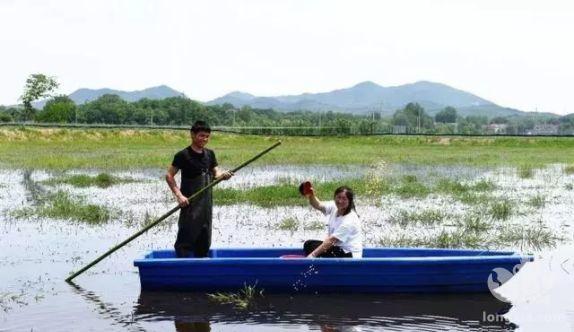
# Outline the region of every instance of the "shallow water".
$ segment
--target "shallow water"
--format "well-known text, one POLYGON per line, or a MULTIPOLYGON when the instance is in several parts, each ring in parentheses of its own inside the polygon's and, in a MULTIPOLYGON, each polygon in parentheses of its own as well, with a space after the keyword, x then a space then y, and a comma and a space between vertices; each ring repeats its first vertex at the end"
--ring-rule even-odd
MULTIPOLYGON (((533 195, 543 195, 549 201, 541 208, 535 209, 525 204, 519 206, 519 212, 504 223, 527 223, 543 222, 566 239, 556 248, 522 249, 535 254, 535 260, 497 291, 511 303, 502 302, 490 294, 464 295, 279 295, 265 294, 251 309, 243 311, 208 301, 205 294, 140 292, 138 272, 132 265, 133 260, 150 250, 172 247, 176 231, 175 216, 134 241, 77 278, 75 286, 63 282, 66 277, 139 229, 144 215, 158 216, 175 205, 159 171, 114 174, 135 178, 142 182, 117 185, 106 189, 43 186, 40 181, 51 178, 55 174, 40 172, 0 171, 0 331, 74 331, 78 330, 135 331, 240 331, 297 330, 350 331, 394 330, 533 330, 571 331, 574 326, 574 300, 570 294, 574 284, 574 249, 572 245, 571 212, 574 205, 574 191, 567 189, 574 181, 574 176, 562 174, 560 165, 536 171, 532 179, 519 179, 514 169, 430 168, 399 166, 387 170, 395 176, 411 175, 424 178, 452 176, 465 181, 492 180, 498 186, 493 195, 524 202, 533 195), (71 221, 36 218, 16 219, 9 213, 34 203, 33 188, 52 191, 60 188, 94 203, 120 211, 113 221, 100 225, 89 225, 71 221)), ((325 231, 304 226, 322 222, 322 217, 310 208, 292 207, 262 208, 241 204, 214 208, 213 247, 236 247, 301 246, 305 239, 323 237, 325 231), (301 225, 295 230, 278 230, 278 223, 287 218, 295 218, 301 225)), ((464 213, 464 205, 450 198, 432 194, 424 199, 402 199, 387 195, 373 205, 358 203, 366 234, 366 246, 376 246, 382 233, 434 233, 436 229, 418 226, 400 227, 388 222, 397 211, 436 208, 451 211, 453 220, 464 213)), ((310 178, 316 181, 332 179, 333 167, 291 168, 287 166, 272 170, 264 168, 237 176, 233 185, 249 187, 271 182, 294 181, 310 178)), ((507 245, 510 249, 519 250, 518 245, 507 245)), ((347 177, 358 176, 350 169, 347 177)))

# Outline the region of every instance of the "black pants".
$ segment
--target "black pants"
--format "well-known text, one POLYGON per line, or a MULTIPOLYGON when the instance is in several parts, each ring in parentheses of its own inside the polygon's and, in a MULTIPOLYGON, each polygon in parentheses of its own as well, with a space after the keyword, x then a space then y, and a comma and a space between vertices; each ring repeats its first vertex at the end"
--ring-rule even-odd
MULTIPOLYGON (((352 258, 352 253, 345 253, 342 248, 333 245, 330 249, 318 256, 324 258, 352 258)), ((307 240, 304 244, 304 248, 305 256, 307 256, 323 243, 323 241, 315 240, 307 240)))
POLYGON ((190 236, 190 232, 187 231, 184 227, 180 227, 177 238, 175 246, 176 257, 181 258, 186 257, 190 257, 190 253, 193 253, 193 257, 197 258, 206 257, 208 256, 209 251, 211 243, 211 234, 210 225, 204 225, 199 231, 194 232, 194 236, 190 236))

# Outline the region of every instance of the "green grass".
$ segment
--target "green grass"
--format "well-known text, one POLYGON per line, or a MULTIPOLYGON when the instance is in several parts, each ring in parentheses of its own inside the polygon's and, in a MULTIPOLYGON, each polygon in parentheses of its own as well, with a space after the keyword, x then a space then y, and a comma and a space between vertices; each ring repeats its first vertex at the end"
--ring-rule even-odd
POLYGON ((539 194, 530 198, 527 203, 529 205, 536 208, 541 208, 545 206, 546 202, 546 198, 543 196, 539 194))
POLYGON ((555 234, 550 230, 542 225, 530 225, 526 226, 520 225, 514 225, 510 227, 504 227, 500 232, 496 242, 507 245, 509 244, 514 245, 526 246, 537 249, 552 247, 555 247, 557 243, 563 240, 563 239, 555 234))
POLYGON ((458 226, 462 227, 463 232, 480 233, 487 231, 491 228, 490 223, 486 220, 483 219, 481 213, 475 212, 464 216, 460 225, 458 226))
POLYGON ((430 209, 419 212, 415 211, 411 211, 401 210, 398 215, 393 217, 391 221, 403 227, 420 224, 425 225, 431 225, 440 224, 448 216, 443 212, 438 210, 430 209))
POLYGON ((391 191, 396 194, 402 198, 425 197, 430 193, 430 189, 425 186, 424 184, 420 183, 416 177, 417 176, 407 175, 403 177, 403 178, 399 186, 396 187, 391 191))
POLYGON ((518 167, 518 175, 521 179, 525 179, 532 178, 534 174, 534 167, 531 165, 520 165, 522 166, 518 167))
POLYGON ((417 247, 440 248, 476 248, 485 247, 486 239, 479 233, 471 233, 458 229, 459 230, 451 231, 443 230, 438 234, 431 236, 423 236, 419 234, 405 235, 403 234, 398 237, 391 237, 386 235, 378 239, 379 245, 386 247, 417 247))
POLYGON ((51 185, 62 184, 68 184, 77 187, 87 187, 96 186, 102 188, 107 188, 115 184, 135 182, 135 181, 131 179, 124 179, 117 177, 111 175, 106 173, 101 173, 96 176, 82 175, 74 175, 61 178, 57 178, 44 181, 43 183, 51 185))
MULTIPOLYGON (((484 165, 488 166, 507 165, 517 166, 528 165, 535 167, 552 163, 574 164, 574 154, 562 153, 566 149, 574 149, 574 138, 518 138, 500 137, 494 138, 403 136, 303 137, 271 137, 227 134, 214 132, 209 146, 215 150, 220 164, 232 166, 237 165, 281 139, 284 143, 272 152, 259 160, 258 164, 306 165, 311 164, 336 165, 374 164, 383 160, 388 163, 484 165)), ((113 129, 53 129, 9 128, 0 128, 0 151, 2 167, 65 170, 82 168, 91 169, 164 168, 170 163, 175 153, 189 144, 189 135, 186 131, 113 129)))
POLYGON ((231 304, 235 308, 241 310, 245 310, 249 308, 254 305, 258 297, 263 297, 263 290, 258 289, 254 286, 244 285, 244 287, 237 292, 217 293, 208 293, 207 295, 210 300, 217 303, 222 304, 231 304))
POLYGON ((513 204, 511 201, 504 199, 492 202, 489 208, 488 212, 493 219, 500 220, 507 220, 511 216, 515 209, 513 204))
MULTIPOLYGON (((336 188, 344 184, 352 188, 358 197, 372 199, 376 199, 386 195, 396 195, 402 198, 423 198, 432 193, 440 193, 450 195, 464 203, 473 205, 490 203, 492 199, 487 192, 494 189, 495 185, 488 181, 480 181, 474 184, 462 184, 458 182, 445 179, 439 180, 437 186, 427 186, 419 182, 415 176, 407 175, 399 179, 389 178, 377 178, 367 175, 362 178, 348 179, 341 181, 315 182, 314 186, 320 199, 326 201, 331 199, 336 188)), ((298 184, 281 183, 276 185, 262 186, 248 189, 214 188, 214 202, 218 205, 228 205, 240 203, 250 203, 262 207, 287 206, 306 206, 309 202, 298 193, 298 184)))
POLYGON ((58 192, 46 195, 42 200, 43 203, 33 208, 27 208, 15 211, 12 215, 22 218, 36 215, 37 216, 58 219, 72 220, 92 224, 99 224, 109 221, 111 217, 111 212, 107 209, 101 206, 85 203, 82 199, 73 197, 63 191, 58 192))
POLYGON ((304 229, 307 230, 324 230, 326 227, 326 223, 318 220, 314 220, 304 224, 304 229))
POLYGON ((288 230, 292 232, 296 231, 298 229, 299 225, 299 223, 295 218, 291 217, 287 217, 281 221, 277 227, 280 230, 288 230))

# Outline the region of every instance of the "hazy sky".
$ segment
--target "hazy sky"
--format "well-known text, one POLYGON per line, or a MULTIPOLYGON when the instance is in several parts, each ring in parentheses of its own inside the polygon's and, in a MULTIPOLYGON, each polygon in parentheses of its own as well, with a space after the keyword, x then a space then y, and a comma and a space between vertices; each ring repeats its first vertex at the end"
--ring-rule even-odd
POLYGON ((141 0, 127 1, 105 0, 42 1, 0 0, 0 104, 16 104, 28 74, 39 72, 55 76, 61 85, 58 92, 68 94, 79 88, 111 88, 125 90, 137 90, 165 83, 196 100, 206 101, 236 90, 264 96, 329 91, 369 80, 384 86, 398 85, 423 80, 439 82, 470 92, 504 106, 530 111, 547 111, 561 114, 574 113, 573 91, 574 73, 574 1, 465 0, 291 1, 276 0, 248 1, 149 1, 141 0))

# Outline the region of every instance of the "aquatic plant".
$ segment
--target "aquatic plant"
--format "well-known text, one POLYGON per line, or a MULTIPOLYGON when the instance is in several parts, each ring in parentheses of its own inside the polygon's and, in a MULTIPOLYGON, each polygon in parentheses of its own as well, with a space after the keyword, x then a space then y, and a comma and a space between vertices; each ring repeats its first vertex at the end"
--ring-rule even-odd
POLYGON ((425 246, 427 243, 422 236, 410 236, 405 234, 401 234, 396 237, 393 237, 389 235, 384 235, 378 239, 378 245, 385 247, 416 247, 425 246))
POLYGON ((513 206, 512 202, 506 199, 502 199, 502 200, 492 202, 489 208, 489 213, 492 217, 493 218, 499 220, 506 220, 512 215, 513 211, 513 206))
POLYGON ((392 193, 396 194, 402 198, 425 197, 431 192, 425 185, 421 183, 417 180, 416 176, 411 175, 407 175, 403 177, 402 181, 399 186, 391 189, 392 193))
POLYGON ((465 215, 460 226, 463 228, 463 232, 467 232, 480 233, 489 230, 491 227, 490 223, 482 218, 482 215, 476 212, 465 215))
POLYGON ((326 229, 326 223, 318 220, 314 220, 304 224, 303 228, 306 230, 321 230, 326 229))
POLYGON ((546 198, 543 196, 539 194, 537 194, 529 199, 527 202, 527 204, 533 207, 537 208, 541 208, 545 206, 546 202, 546 198))
POLYGON ((518 169, 518 176, 522 179, 532 178, 533 177, 534 171, 533 166, 529 165, 521 165, 518 169))
POLYGON ((43 182, 50 185, 61 184, 68 184, 77 187, 85 187, 96 186, 102 188, 106 188, 116 184, 125 183, 135 182, 135 180, 128 178, 124 179, 111 175, 107 173, 100 173, 96 176, 82 175, 74 175, 61 178, 51 179, 43 182))
POLYGON ((255 285, 251 286, 245 284, 239 291, 234 293, 232 292, 220 293, 222 292, 214 293, 208 293, 207 295, 210 300, 217 303, 222 304, 232 304, 236 309, 243 310, 247 309, 253 305, 258 297, 263 297, 263 289, 259 290, 255 285))
POLYGON ((534 225, 513 225, 509 227, 503 227, 498 234, 496 241, 497 243, 507 245, 520 245, 520 247, 527 247, 539 250, 540 248, 553 247, 559 242, 563 240, 563 238, 559 236, 547 227, 540 223, 534 225))
POLYGON ((465 232, 461 230, 452 231, 442 230, 439 234, 425 236, 420 234, 410 235, 401 234, 397 237, 391 237, 387 235, 380 237, 378 241, 379 245, 387 247, 420 247, 443 248, 475 248, 484 247, 487 242, 485 238, 479 234, 470 232, 465 232))
POLYGON ((292 232, 297 230, 299 226, 299 221, 292 217, 287 217, 281 221, 277 227, 280 230, 288 230, 292 232))
POLYGON ((390 220, 391 222, 399 224, 401 227, 405 227, 408 225, 413 225, 417 224, 430 225, 441 223, 447 216, 447 214, 439 210, 433 209, 428 209, 420 212, 414 211, 401 210, 396 216, 392 216, 390 220))
POLYGON ((86 203, 82 198, 74 197, 63 191, 58 192, 45 195, 40 205, 33 207, 29 207, 13 211, 11 215, 17 218, 29 217, 34 215, 44 217, 77 221, 95 224, 106 222, 111 218, 112 214, 109 210, 102 206, 86 203))
POLYGON ((437 236, 430 239, 429 246, 433 247, 442 248, 478 248, 485 245, 485 240, 479 233, 473 232, 466 232, 462 230, 458 230, 453 232, 449 232, 443 229, 437 236))
POLYGON ((24 297, 25 295, 23 290, 21 290, 20 293, 0 292, 0 309, 5 312, 7 312, 12 309, 12 305, 27 305, 28 303, 24 301, 24 297))
POLYGON ((487 180, 482 180, 473 184, 461 183, 461 182, 448 179, 440 179, 436 187, 436 191, 450 196, 466 204, 480 204, 485 202, 490 198, 485 192, 490 192, 496 188, 495 184, 491 181, 487 180))
POLYGON ((104 207, 92 204, 88 204, 79 198, 73 198, 65 192, 59 191, 56 193, 48 196, 47 203, 39 209, 39 215, 52 218, 64 219, 81 221, 89 223, 100 223, 108 221, 110 218, 110 212, 104 207))

